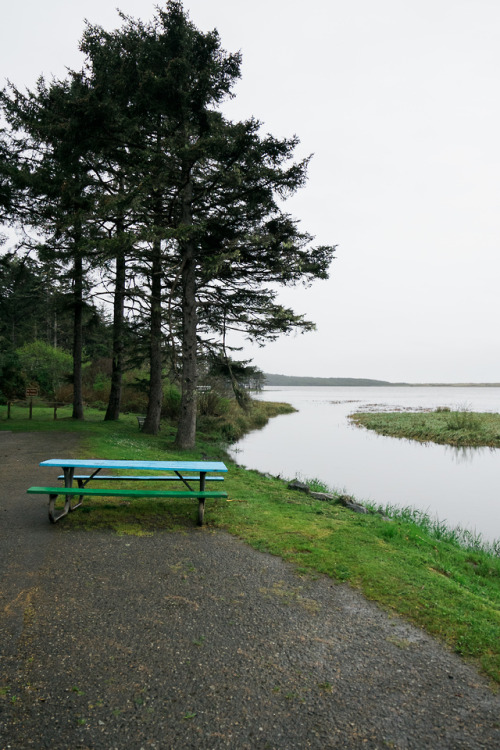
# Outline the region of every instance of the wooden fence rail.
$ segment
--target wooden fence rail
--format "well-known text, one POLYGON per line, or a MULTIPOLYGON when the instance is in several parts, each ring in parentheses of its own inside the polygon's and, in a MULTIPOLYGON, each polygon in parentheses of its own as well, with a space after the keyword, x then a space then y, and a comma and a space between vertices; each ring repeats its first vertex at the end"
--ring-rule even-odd
MULTIPOLYGON (((28 419, 32 420, 33 404, 33 398, 28 399, 15 399, 7 401, 7 419, 11 419, 11 405, 15 404, 26 405, 29 409, 29 414, 28 419)), ((40 399, 39 403, 34 405, 47 407, 53 409, 53 419, 57 421, 57 409, 61 407, 73 405, 69 402, 51 401, 40 399)))

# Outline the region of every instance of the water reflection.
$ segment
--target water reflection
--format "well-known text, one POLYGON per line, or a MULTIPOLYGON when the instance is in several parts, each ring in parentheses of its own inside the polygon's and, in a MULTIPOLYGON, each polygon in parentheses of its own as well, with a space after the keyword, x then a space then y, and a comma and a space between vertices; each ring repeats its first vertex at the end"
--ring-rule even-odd
POLYGON ((426 410, 467 401, 475 411, 497 411, 500 398, 500 388, 470 388, 465 395, 455 388, 306 388, 283 388, 268 390, 260 396, 268 400, 286 401, 292 404, 299 412, 274 418, 263 430, 250 434, 236 446, 235 459, 246 466, 285 477, 318 478, 330 486, 376 504, 418 508, 453 526, 459 525, 481 533, 488 540, 500 538, 500 453, 494 448, 465 448, 421 443, 382 436, 351 424, 347 416, 354 411, 366 411, 370 408, 426 410))
POLYGON ((486 446, 480 447, 452 446, 446 445, 444 447, 446 452, 450 453, 456 463, 471 463, 479 456, 486 453, 497 454, 498 450, 497 448, 486 446))
MULTIPOLYGON (((455 463, 471 463, 479 456, 484 453, 490 453, 497 454, 498 449, 490 446, 457 446, 444 444, 439 446, 452 458, 455 463)), ((362 424, 358 424, 350 419, 348 419, 347 426, 355 430, 365 430, 371 434, 374 440, 377 439, 393 441, 394 440, 412 445, 415 445, 415 440, 403 437, 397 438, 387 435, 383 435, 369 429, 362 424)), ((418 444, 430 449, 435 449, 438 445, 430 441, 418 441, 418 444)), ((388 411, 387 408, 383 411, 388 411)))

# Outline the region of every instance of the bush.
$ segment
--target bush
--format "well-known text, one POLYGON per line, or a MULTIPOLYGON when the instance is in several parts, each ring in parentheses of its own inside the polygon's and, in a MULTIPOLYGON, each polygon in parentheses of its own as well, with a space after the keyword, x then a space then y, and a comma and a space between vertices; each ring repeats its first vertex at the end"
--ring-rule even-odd
POLYGON ((84 399, 87 403, 101 409, 107 407, 111 386, 111 379, 103 373, 98 373, 93 384, 94 385, 84 385, 83 391, 84 399), (103 408, 102 404, 106 404, 103 408))
POLYGON ((56 389, 54 396, 54 400, 59 403, 70 404, 73 402, 73 384, 63 384, 56 389))
POLYGON ((123 386, 122 391, 121 408, 121 412, 128 413, 126 412, 137 413, 145 413, 147 408, 147 395, 129 384, 128 384, 123 386))
POLYGON ((34 341, 16 350, 22 371, 29 383, 36 383, 40 388, 41 394, 50 398, 54 398, 58 388, 71 377, 73 362, 72 355, 61 349, 57 349, 42 341, 34 341))
POLYGON ((229 412, 231 403, 230 399, 221 396, 214 390, 201 393, 198 397, 197 407, 199 416, 223 416, 229 412))
POLYGON ((25 379, 21 371, 19 359, 14 351, 0 353, 0 402, 3 403, 18 398, 23 398, 24 396, 26 385, 25 379))
POLYGON ((175 421, 178 419, 180 412, 181 394, 177 386, 170 384, 164 387, 164 391, 162 409, 162 417, 175 421))
POLYGON ((199 415, 197 424, 199 433, 208 434, 213 441, 219 439, 227 443, 235 442, 252 430, 259 429, 267 423, 270 417, 293 412, 294 408, 287 404, 256 401, 251 401, 249 409, 243 411, 235 399, 220 398, 219 404, 224 413, 217 415, 199 415))

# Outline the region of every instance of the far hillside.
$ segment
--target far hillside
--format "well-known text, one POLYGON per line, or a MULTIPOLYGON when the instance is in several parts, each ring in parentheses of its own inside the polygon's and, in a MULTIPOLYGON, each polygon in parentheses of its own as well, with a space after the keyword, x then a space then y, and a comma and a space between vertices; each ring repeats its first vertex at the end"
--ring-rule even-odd
POLYGON ((266 373, 264 376, 264 385, 269 386, 364 386, 385 387, 392 386, 421 387, 454 387, 458 388, 471 387, 500 387, 500 383, 477 382, 463 383, 458 382, 452 383, 437 383, 433 382, 423 383, 393 382, 381 380, 361 378, 326 378, 306 376, 290 376, 278 374, 272 374, 266 373))
POLYGON ((265 373, 265 385, 270 386, 283 386, 287 385, 294 386, 382 386, 409 385, 405 383, 394 383, 387 381, 362 378, 327 378, 304 376, 289 376, 277 374, 271 374, 265 373))

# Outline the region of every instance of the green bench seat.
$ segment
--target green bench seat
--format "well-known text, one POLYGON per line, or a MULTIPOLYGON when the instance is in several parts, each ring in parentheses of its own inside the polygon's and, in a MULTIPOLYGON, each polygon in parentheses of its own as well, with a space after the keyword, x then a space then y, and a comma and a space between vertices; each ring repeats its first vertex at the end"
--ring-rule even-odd
MULTIPOLYGON (((84 482, 89 480, 98 481, 118 480, 125 481, 179 481, 179 477, 170 475, 161 475, 157 476, 151 475, 133 475, 129 476, 121 475, 103 475, 97 474, 95 475, 74 475, 73 479, 80 482, 84 482)), ((182 476, 181 479, 188 481, 190 480, 199 482, 200 478, 199 475, 192 475, 188 476, 182 476)), ((204 481, 224 481, 224 477, 218 476, 206 476, 204 481)), ((57 480, 64 480, 64 475, 59 475, 57 480)))
MULTIPOLYGON (((193 498, 199 500, 198 513, 198 525, 202 525, 204 516, 204 504, 206 498, 227 498, 227 492, 218 491, 162 490, 136 489, 116 489, 69 487, 42 487, 34 486, 27 489, 28 494, 49 494, 49 518, 52 524, 82 505, 84 496, 95 496, 128 497, 137 498, 141 497, 166 498, 193 498), (56 517, 54 513, 56 500, 59 495, 66 495, 65 509, 56 517), (75 505, 71 506, 71 500, 72 496, 78 496, 80 501, 75 505)), ((158 480, 156 476, 150 479, 158 480)), ((126 477, 118 477, 124 479, 126 477)))

